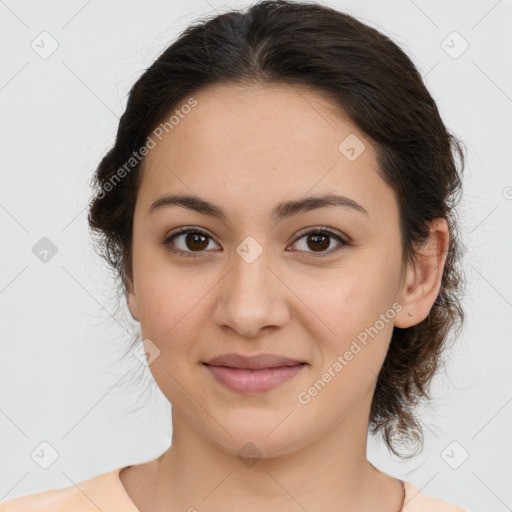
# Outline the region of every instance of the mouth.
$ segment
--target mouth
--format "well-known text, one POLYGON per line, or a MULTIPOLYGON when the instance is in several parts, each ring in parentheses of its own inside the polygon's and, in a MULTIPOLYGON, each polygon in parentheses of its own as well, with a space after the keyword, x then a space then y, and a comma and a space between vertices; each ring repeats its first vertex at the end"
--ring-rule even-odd
POLYGON ((308 364, 306 362, 272 354, 263 354, 256 356, 243 356, 236 354, 225 354, 202 363, 218 383, 229 389, 239 393, 258 393, 268 391, 291 379, 303 370, 308 364))

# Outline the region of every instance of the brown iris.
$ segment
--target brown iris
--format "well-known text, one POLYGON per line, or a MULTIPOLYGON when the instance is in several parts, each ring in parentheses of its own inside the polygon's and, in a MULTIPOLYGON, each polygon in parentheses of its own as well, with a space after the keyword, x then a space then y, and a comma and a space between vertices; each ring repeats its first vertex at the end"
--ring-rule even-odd
POLYGON ((200 250, 205 249, 208 245, 208 237, 205 236, 199 233, 187 233, 185 239, 186 247, 191 250, 196 249, 200 250))
POLYGON ((322 251, 323 250, 328 249, 328 248, 330 244, 329 240, 329 236, 324 234, 311 234, 307 237, 308 243, 308 247, 315 251, 318 250, 322 251), (312 239, 314 244, 310 247, 309 243, 312 239), (323 239, 322 241, 320 240, 323 239))

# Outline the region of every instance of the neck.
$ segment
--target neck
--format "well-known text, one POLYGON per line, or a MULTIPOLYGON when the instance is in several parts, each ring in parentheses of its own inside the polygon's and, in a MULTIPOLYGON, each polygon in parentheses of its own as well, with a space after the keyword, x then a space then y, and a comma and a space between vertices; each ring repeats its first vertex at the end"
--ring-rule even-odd
POLYGON ((399 512, 403 499, 402 483, 378 470, 366 460, 367 426, 363 424, 367 415, 362 414, 350 418, 331 431, 319 434, 317 438, 305 446, 292 450, 278 457, 244 458, 212 443, 210 439, 187 423, 179 411, 173 410, 173 439, 171 447, 158 458, 153 474, 151 507, 144 508, 142 512, 158 512, 162 510, 238 511, 242 502, 245 509, 257 511, 278 510, 284 512, 302 510, 335 510, 342 512, 357 510, 370 510, 386 512, 399 512))

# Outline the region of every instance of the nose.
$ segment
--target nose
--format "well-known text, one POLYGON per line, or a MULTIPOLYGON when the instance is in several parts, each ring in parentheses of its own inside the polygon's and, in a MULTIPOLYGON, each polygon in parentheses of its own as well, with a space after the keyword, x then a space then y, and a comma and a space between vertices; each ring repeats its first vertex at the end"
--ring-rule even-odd
POLYGON ((260 335, 262 330, 274 329, 284 326, 290 317, 288 305, 287 295, 291 293, 281 277, 275 271, 263 252, 258 258, 251 262, 237 255, 234 259, 234 265, 221 282, 217 290, 218 298, 214 313, 214 320, 221 329, 231 329, 237 333, 237 337, 250 338, 256 338, 260 335))

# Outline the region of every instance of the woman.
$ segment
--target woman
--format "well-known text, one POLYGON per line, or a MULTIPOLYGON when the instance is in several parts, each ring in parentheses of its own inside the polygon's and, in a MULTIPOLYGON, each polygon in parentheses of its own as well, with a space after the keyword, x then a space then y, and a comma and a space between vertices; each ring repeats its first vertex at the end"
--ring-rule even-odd
POLYGON ((155 460, 115 469, 72 487, 48 491, 4 502, 0 510, 141 511, 361 511, 388 512, 463 511, 458 507, 422 493, 415 486, 381 472, 366 459, 367 432, 380 433, 394 454, 408 441, 421 445, 421 425, 413 413, 418 400, 428 397, 428 388, 450 331, 461 326, 464 316, 460 303, 459 249, 454 204, 462 185, 454 154, 463 162, 462 144, 446 130, 435 103, 410 59, 386 36, 347 15, 321 5, 282 1, 261 1, 244 12, 229 12, 189 27, 135 83, 119 125, 116 142, 97 168, 89 224, 99 237, 104 257, 118 273, 133 318, 140 322, 145 354, 154 379, 173 407, 173 444, 155 460))

